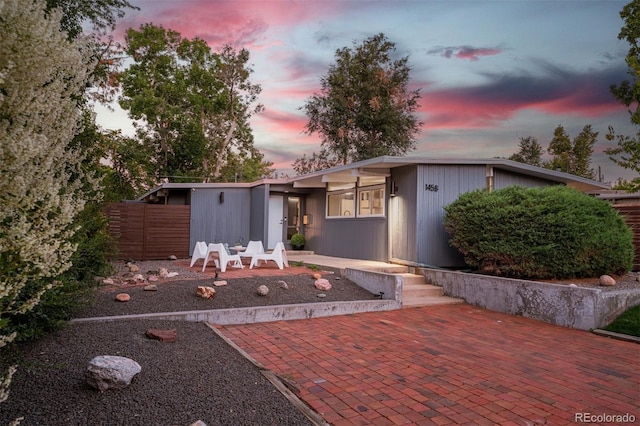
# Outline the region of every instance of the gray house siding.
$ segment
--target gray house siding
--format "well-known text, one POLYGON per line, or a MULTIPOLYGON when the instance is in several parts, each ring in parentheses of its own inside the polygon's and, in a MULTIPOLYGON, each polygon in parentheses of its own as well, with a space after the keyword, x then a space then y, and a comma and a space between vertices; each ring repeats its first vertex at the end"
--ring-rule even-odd
POLYGON ((418 165, 417 170, 417 195, 416 212, 417 226, 416 233, 418 237, 417 246, 417 260, 418 264, 446 267, 464 266, 463 258, 456 249, 450 247, 448 242, 449 238, 444 226, 444 207, 456 200, 461 194, 478 189, 486 188, 486 167, 477 165, 418 165))
POLYGON ((267 210, 269 191, 268 185, 262 185, 250 189, 250 226, 248 236, 249 237, 242 240, 245 245, 249 240, 260 241, 267 241, 267 210))
POLYGON ((306 197, 305 212, 313 217, 312 224, 306 225, 304 230, 306 239, 305 249, 312 250, 317 254, 340 257, 383 261, 387 261, 387 223, 385 218, 359 218, 325 219, 326 190, 315 190, 306 197))
POLYGON ((417 223, 415 211, 417 192, 417 170, 415 166, 408 166, 394 169, 390 181, 390 185, 396 186, 396 197, 388 197, 388 215, 391 226, 391 236, 390 259, 398 259, 414 263, 418 261, 417 254, 417 223))
POLYGON ((508 171, 494 168, 494 189, 501 189, 515 185, 526 187, 532 187, 547 186, 557 184, 557 183, 536 177, 523 175, 508 171))
POLYGON ((193 252, 193 248, 196 241, 205 241, 209 243, 227 242, 233 244, 243 237, 246 242, 249 235, 251 194, 248 188, 206 188, 198 189, 192 193, 191 202, 190 256, 193 252), (224 193, 224 201, 220 199, 220 193, 224 193))

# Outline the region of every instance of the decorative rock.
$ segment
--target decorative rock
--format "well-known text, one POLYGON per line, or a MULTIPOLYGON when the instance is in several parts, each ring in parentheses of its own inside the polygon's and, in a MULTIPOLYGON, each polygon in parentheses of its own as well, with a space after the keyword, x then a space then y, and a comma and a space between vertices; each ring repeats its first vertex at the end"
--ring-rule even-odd
POLYGON ((575 284, 572 283, 567 286, 571 287, 579 287, 575 284))
POLYGON ((204 299, 210 299, 214 298, 216 294, 216 290, 212 287, 206 286, 198 286, 196 292, 197 296, 198 296, 204 299))
POLYGON ((115 299, 120 302, 128 302, 130 299, 131 298, 129 294, 125 293, 120 293, 116 295, 115 299))
POLYGON ((197 421, 191 424, 190 426, 207 426, 206 423, 205 423, 201 420, 197 420, 197 421))
POLYGON ((141 274, 137 274, 133 276, 132 279, 136 281, 145 281, 145 279, 143 275, 141 274))
POLYGON ((177 337, 177 330, 175 329, 168 330, 152 329, 148 329, 145 334, 149 338, 159 340, 163 342, 170 343, 175 342, 177 337))
POLYGON ((148 284, 150 285, 146 285, 143 289, 145 291, 157 291, 158 289, 157 285, 153 284, 148 284))
POLYGON ((168 258, 168 260, 177 260, 177 256, 173 255, 170 255, 168 258))
POLYGON ((228 284, 226 280, 217 280, 213 282, 214 286, 226 286, 228 284))
POLYGON ((616 285, 616 281, 611 276, 607 275, 603 275, 599 277, 599 282, 601 286, 614 286, 616 285))
POLYGON ((162 278, 166 278, 168 274, 168 270, 165 268, 160 268, 159 272, 159 276, 162 278))
POLYGON ((317 294, 317 297, 320 298, 325 298, 326 296, 326 294, 322 293, 317 294))
POLYGON ((265 285, 260 285, 257 290, 257 294, 261 296, 265 296, 268 294, 269 290, 267 286, 265 285))
POLYGON ((135 375, 141 371, 141 367, 137 362, 125 357, 104 355, 106 356, 97 356, 90 361, 85 374, 88 384, 102 392, 110 388, 122 389, 128 386, 135 375))
POLYGON ((311 276, 316 280, 321 279, 322 277, 322 275, 318 273, 315 273, 311 276))
POLYGON ((146 279, 150 282, 157 282, 159 280, 158 276, 154 275, 151 275, 146 279))
POLYGON ((139 271, 139 267, 137 265, 133 264, 132 263, 129 267, 129 271, 132 272, 137 272, 139 271))
POLYGON ((177 272, 169 272, 166 276, 166 278, 171 278, 179 275, 179 273, 177 272))
POLYGON ((277 282, 278 286, 283 289, 288 290, 289 288, 288 284, 284 281, 281 280, 277 282))
POLYGON ((114 285, 115 283, 113 279, 109 278, 102 280, 102 284, 107 285, 114 285))
POLYGON ((333 287, 327 279, 324 279, 320 278, 322 279, 317 279, 314 284, 316 288, 323 291, 327 291, 331 289, 333 287))

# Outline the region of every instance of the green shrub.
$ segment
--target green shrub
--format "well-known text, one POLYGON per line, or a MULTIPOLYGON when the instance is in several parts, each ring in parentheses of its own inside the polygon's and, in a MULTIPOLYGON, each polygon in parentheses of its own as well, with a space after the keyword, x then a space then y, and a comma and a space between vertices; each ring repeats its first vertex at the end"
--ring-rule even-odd
POLYGON ((533 279, 591 277, 607 274, 622 274, 632 267, 634 249, 631 231, 622 218, 609 203, 564 186, 528 188, 514 186, 492 192, 476 191, 464 194, 457 200, 445 208, 445 227, 450 236, 450 244, 461 252, 469 266, 480 272, 494 275, 533 279))
POLYGON ((293 247, 297 246, 301 247, 305 245, 306 241, 304 236, 302 234, 296 233, 291 236, 290 242, 293 247))

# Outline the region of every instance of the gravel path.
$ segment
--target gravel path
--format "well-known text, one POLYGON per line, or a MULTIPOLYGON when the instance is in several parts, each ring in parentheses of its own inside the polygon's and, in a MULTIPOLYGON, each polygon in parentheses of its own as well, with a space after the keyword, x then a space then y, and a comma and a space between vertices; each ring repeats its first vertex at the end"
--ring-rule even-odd
MULTIPOLYGON (((5 352, 0 359, 0 368, 17 362, 19 368, 10 387, 10 399, 0 404, 0 424, 4 425, 19 417, 25 417, 20 425, 146 425, 166 425, 187 426, 200 419, 207 425, 309 425, 314 424, 284 396, 260 371, 205 324, 155 320, 127 320, 106 322, 72 323, 65 329, 29 345, 18 354, 5 352), (116 355, 130 358, 141 364, 142 370, 125 389, 100 392, 88 386, 84 374, 89 360, 98 355, 116 355), (147 338, 145 332, 151 328, 164 330, 177 329, 177 340, 171 344, 147 338)), ((114 275, 115 285, 101 285, 92 304, 79 312, 77 317, 86 317, 298 303, 311 303, 340 300, 371 300, 373 295, 333 271, 322 271, 333 287, 330 291, 321 292, 315 288, 311 270, 290 275, 229 279, 226 286, 216 287, 216 297, 207 301, 197 297, 195 291, 198 285, 213 286, 213 278, 194 269, 182 267, 175 261, 136 263, 145 278, 161 268, 179 272, 178 276, 153 282, 158 287, 157 291, 144 291, 143 287, 150 282, 127 284, 125 280, 131 276, 123 264, 118 264, 114 275), (130 294, 132 299, 125 303, 115 301, 115 295, 122 292, 130 294), (255 289, 264 283, 270 290, 267 296, 258 296, 255 289)))

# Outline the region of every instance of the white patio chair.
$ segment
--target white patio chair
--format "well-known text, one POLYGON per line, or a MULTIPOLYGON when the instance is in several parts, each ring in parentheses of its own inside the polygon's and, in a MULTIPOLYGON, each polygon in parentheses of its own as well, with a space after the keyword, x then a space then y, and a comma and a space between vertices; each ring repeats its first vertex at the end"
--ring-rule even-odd
POLYGON ((205 258, 207 253, 207 245, 205 241, 199 241, 195 244, 191 260, 190 267, 193 267, 197 260, 205 258))
POLYGON ((261 254, 265 253, 264 248, 262 241, 249 241, 247 245, 246 250, 238 253, 241 258, 251 258, 255 254, 261 254))
POLYGON ((251 259, 250 268, 251 269, 255 266, 259 266, 259 263, 262 261, 266 262, 270 260, 275 262, 281 270, 285 266, 289 267, 289 266, 284 245, 282 242, 278 242, 271 253, 264 253, 254 254, 251 259))
POLYGON ((223 244, 221 243, 210 243, 208 247, 204 262, 202 271, 204 272, 209 258, 212 253, 217 252, 219 258, 214 259, 216 267, 220 268, 221 272, 225 272, 229 263, 232 267, 239 268, 244 268, 244 265, 242 264, 240 256, 228 254, 223 244))

